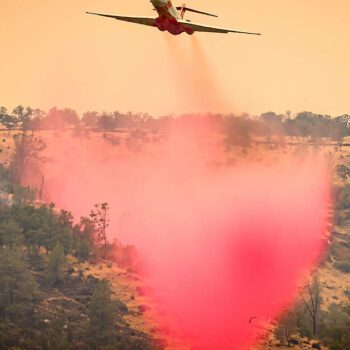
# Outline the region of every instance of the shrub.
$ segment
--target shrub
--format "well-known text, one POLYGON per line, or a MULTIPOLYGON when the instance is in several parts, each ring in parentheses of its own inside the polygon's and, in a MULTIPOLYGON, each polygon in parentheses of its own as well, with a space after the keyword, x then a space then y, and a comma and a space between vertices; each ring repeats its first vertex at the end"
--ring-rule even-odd
POLYGON ((350 207, 350 184, 346 184, 346 185, 340 188, 338 188, 337 198, 338 208, 341 209, 349 209, 350 207))
POLYGON ((350 273, 350 262, 336 262, 335 264, 334 262, 334 267, 340 271, 344 273, 350 273))

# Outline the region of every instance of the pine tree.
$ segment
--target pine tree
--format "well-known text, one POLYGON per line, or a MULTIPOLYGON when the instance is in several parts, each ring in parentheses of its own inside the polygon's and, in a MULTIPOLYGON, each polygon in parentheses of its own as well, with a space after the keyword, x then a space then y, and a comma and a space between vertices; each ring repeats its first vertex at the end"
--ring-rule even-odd
POLYGON ((33 310, 37 286, 36 282, 30 272, 22 254, 19 250, 6 247, 0 251, 0 317, 14 320, 18 319, 28 321, 33 310))
POLYGON ((23 231, 20 227, 15 221, 10 219, 7 219, 0 223, 0 247, 9 247, 11 248, 16 245, 20 242, 23 231))
POLYGON ((65 326, 66 326, 64 321, 60 319, 56 319, 52 321, 48 330, 48 334, 47 345, 48 349, 53 350, 69 350, 71 347, 67 339, 67 335, 65 330, 65 326))
POLYGON ((84 217, 82 217, 79 224, 75 225, 73 230, 74 244, 74 254, 82 261, 97 260, 98 254, 96 243, 96 237, 95 239, 96 231, 95 226, 91 219, 84 217))
POLYGON ((107 229, 109 225, 109 207, 108 203, 104 203, 100 204, 95 204, 95 210, 91 210, 90 217, 95 227, 97 234, 97 240, 103 244, 103 259, 106 259, 107 253, 107 248, 108 243, 107 238, 107 229))
POLYGON ((113 337, 114 313, 115 305, 111 298, 111 291, 107 280, 104 280, 97 283, 94 289, 92 297, 89 306, 88 314, 89 318, 89 326, 90 344, 93 349, 97 349, 101 346, 106 346, 112 341, 113 337))
POLYGON ((57 243, 51 254, 50 253, 47 269, 47 282, 48 286, 52 287, 54 285, 58 282, 63 280, 64 278, 64 268, 66 260, 63 247, 60 242, 57 242, 57 243))

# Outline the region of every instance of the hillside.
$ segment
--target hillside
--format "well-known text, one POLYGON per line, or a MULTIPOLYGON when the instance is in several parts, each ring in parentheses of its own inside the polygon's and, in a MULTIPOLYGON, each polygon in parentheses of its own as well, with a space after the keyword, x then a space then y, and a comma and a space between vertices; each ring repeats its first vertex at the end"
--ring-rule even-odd
MULTIPOLYGON (((170 336, 164 336, 155 320, 151 302, 143 291, 146 286, 138 274, 109 261, 101 261, 96 264, 84 263, 70 255, 66 270, 68 274, 64 281, 50 291, 41 288, 40 295, 41 301, 37 309, 49 318, 56 314, 65 314, 76 329, 82 328, 87 320, 87 308, 97 280, 107 279, 110 283, 112 298, 116 303, 116 321, 115 326, 120 340, 132 349, 158 349, 174 350, 187 349, 170 336)), ((331 228, 330 249, 327 257, 319 268, 321 291, 323 301, 322 309, 327 310, 333 304, 349 304, 350 292, 350 269, 349 265, 350 247, 350 218, 348 206, 344 208, 338 205, 336 215, 337 221, 335 226, 331 228)), ((323 147, 319 146, 324 154, 331 154, 334 167, 341 164, 350 167, 350 147, 339 147, 329 144, 323 147)), ((14 131, 9 135, 7 131, 3 131, 0 135, 2 142, 0 150, 0 162, 7 168, 13 156, 14 148, 13 135, 18 131, 14 131)), ((253 350, 282 349, 289 349, 281 345, 275 336, 271 325, 267 338, 253 350)), ((302 345, 295 345, 294 349, 312 349, 312 344, 317 342, 295 334, 295 338, 299 340, 302 345)), ((293 152, 297 145, 289 145, 287 149, 276 148, 271 150, 271 158, 277 157, 286 152, 293 152)), ((249 156, 259 158, 260 148, 267 146, 258 144, 249 151, 249 156)), ((32 271, 35 278, 39 283, 45 277, 42 271, 32 271)), ((237 154, 232 153, 232 157, 247 157, 247 152, 238 151, 237 154)), ((128 138, 128 134, 118 135, 124 143, 128 138)), ((338 178, 336 182, 336 186, 345 186, 338 178)), ((102 134, 95 134, 98 139, 102 138, 102 134)), ((11 334, 16 334, 15 328, 11 334)))

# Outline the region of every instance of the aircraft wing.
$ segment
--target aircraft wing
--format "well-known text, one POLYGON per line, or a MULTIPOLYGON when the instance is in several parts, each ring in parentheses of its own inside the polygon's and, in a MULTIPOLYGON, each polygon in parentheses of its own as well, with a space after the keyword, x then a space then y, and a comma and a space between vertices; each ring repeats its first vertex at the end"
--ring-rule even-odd
POLYGON ((178 20, 179 23, 192 29, 197 32, 203 32, 222 33, 236 33, 241 34, 258 35, 262 35, 259 33, 249 32, 234 30, 221 28, 204 25, 191 22, 184 20, 178 20))
POLYGON ((156 18, 152 17, 142 17, 130 16, 114 15, 104 14, 88 12, 86 13, 89 14, 105 17, 106 17, 118 20, 129 22, 146 25, 149 26, 154 26, 154 24, 156 20, 156 18))

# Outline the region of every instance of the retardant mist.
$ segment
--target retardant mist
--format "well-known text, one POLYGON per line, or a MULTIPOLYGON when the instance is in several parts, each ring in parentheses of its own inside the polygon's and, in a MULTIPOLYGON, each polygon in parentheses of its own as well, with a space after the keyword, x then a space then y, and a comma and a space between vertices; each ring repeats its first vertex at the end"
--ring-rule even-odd
POLYGON ((230 153, 220 146, 220 140, 206 129, 193 132, 175 132, 163 140, 145 143, 140 150, 140 144, 122 140, 122 145, 114 146, 100 134, 91 133, 89 138, 71 137, 66 134, 47 137, 49 160, 43 165, 46 199, 54 201, 58 207, 70 209, 76 216, 87 215, 95 203, 108 202, 111 209, 110 239, 115 238, 136 245, 142 260, 144 277, 150 287, 151 295, 161 328, 173 330, 182 342, 191 348, 205 350, 247 349, 264 331, 264 323, 276 317, 293 302, 304 279, 317 262, 324 247, 329 205, 329 191, 327 170, 320 158, 308 155, 300 156, 285 155, 274 161, 267 150, 258 162, 242 158, 233 163, 227 161, 230 153), (251 317, 257 318, 249 323, 251 317))
POLYGON ((201 40, 195 36, 191 36, 187 41, 179 41, 178 37, 171 36, 167 33, 163 33, 167 49, 169 65, 169 73, 172 77, 172 81, 175 87, 171 93, 172 99, 177 98, 180 102, 181 107, 188 111, 206 113, 209 111, 224 112, 231 112, 233 107, 229 99, 226 98, 226 92, 222 85, 218 76, 207 56, 201 40))

